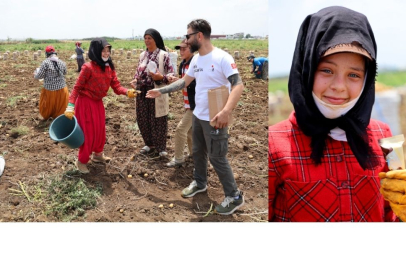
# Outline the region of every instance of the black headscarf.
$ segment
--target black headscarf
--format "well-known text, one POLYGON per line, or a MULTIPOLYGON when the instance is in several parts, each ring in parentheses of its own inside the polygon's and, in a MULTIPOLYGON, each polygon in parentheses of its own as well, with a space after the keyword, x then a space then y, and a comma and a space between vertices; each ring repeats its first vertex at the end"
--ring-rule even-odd
POLYGON ((113 63, 110 57, 109 58, 106 62, 102 59, 101 55, 103 50, 106 45, 110 46, 110 51, 111 49, 111 45, 103 38, 96 38, 91 41, 88 55, 91 60, 96 62, 102 69, 104 72, 105 70, 105 66, 107 62, 112 70, 116 69, 115 68, 113 63))
POLYGON ((153 38, 155 42, 157 47, 162 50, 166 51, 165 47, 164 42, 159 32, 156 30, 152 28, 145 30, 144 36, 145 38, 145 35, 149 35, 153 38))
POLYGON ((377 48, 373 32, 365 15, 343 7, 333 6, 321 10, 314 14, 307 16, 300 28, 297 40, 290 73, 288 86, 290 98, 294 106, 299 127, 306 135, 311 137, 311 144, 312 150, 311 157, 318 165, 321 161, 327 137, 331 129, 338 127, 344 130, 350 147, 362 168, 372 168, 379 164, 369 144, 369 140, 366 128, 370 122, 371 112, 375 97, 376 58, 377 48), (366 61, 366 80, 364 89, 358 101, 348 113, 336 119, 328 119, 324 117, 315 104, 312 94, 314 75, 321 57, 330 48, 342 44, 348 44, 357 41, 372 57, 372 61, 366 61))

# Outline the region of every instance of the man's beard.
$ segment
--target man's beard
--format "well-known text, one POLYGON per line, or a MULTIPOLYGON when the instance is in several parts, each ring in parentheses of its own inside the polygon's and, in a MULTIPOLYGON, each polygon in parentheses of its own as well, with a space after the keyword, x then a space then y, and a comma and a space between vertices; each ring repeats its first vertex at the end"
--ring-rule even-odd
POLYGON ((193 42, 188 45, 190 45, 190 49, 192 53, 193 53, 199 50, 201 46, 201 44, 199 44, 195 39, 193 42))

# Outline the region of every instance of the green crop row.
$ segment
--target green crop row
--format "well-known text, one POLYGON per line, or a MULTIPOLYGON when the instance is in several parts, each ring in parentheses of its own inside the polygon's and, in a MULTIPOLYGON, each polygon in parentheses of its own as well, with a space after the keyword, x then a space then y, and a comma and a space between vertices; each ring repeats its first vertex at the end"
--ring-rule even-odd
POLYGON ((378 71, 377 82, 381 83, 387 86, 397 87, 406 85, 406 70, 393 71, 389 71, 379 72, 379 69, 378 71))
MULTIPOLYGON (((39 42, 38 40, 33 40, 33 42, 5 43, 0 43, 0 53, 17 51, 22 51, 26 50, 31 51, 44 50, 46 46, 53 45, 57 51, 60 50, 75 50, 75 41, 68 41, 48 40, 39 42)), ((268 51, 268 40, 212 40, 213 45, 223 49, 227 48, 231 51, 237 50, 268 51)), ((143 40, 116 40, 114 41, 109 41, 113 48, 118 49, 130 50, 133 49, 144 49, 145 45, 143 40)), ((181 40, 165 40, 164 42, 167 47, 173 50, 175 46, 179 44, 181 40)), ((90 41, 86 40, 81 42, 84 49, 89 49, 90 41)))

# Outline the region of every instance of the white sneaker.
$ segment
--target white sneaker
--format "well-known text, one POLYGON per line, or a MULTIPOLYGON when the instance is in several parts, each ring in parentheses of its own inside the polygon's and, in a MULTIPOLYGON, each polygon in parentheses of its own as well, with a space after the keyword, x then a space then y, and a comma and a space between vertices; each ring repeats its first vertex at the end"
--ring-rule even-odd
POLYGON ((144 146, 140 151, 141 154, 146 154, 150 152, 151 150, 151 148, 147 146, 144 146))
POLYGON ((165 164, 167 165, 165 166, 170 167, 180 167, 186 162, 184 161, 179 161, 174 158, 169 162, 165 164))

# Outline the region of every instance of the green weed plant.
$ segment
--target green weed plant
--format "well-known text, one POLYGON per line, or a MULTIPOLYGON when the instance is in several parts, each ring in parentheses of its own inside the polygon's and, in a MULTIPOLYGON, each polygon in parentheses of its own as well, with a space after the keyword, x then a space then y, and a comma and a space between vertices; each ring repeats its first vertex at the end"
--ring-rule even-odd
POLYGON ((47 195, 45 199, 46 205, 46 209, 45 214, 54 216, 61 221, 70 221, 84 215, 86 210, 94 208, 97 204, 97 200, 101 195, 102 191, 102 187, 100 183, 96 185, 91 185, 90 183, 86 183, 79 175, 78 171, 68 171, 60 177, 58 176, 52 178, 46 191, 47 195))
POLYGON ((29 127, 22 125, 16 127, 11 129, 11 134, 16 133, 20 136, 28 134, 30 129, 29 128, 29 127))

